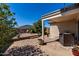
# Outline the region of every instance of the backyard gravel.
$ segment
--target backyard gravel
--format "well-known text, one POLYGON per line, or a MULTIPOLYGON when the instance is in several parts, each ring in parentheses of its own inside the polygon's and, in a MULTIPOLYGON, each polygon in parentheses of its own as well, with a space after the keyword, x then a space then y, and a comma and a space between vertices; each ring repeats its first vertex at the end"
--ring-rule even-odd
MULTIPOLYGON (((39 45, 38 43, 38 39, 42 38, 41 37, 37 37, 39 38, 27 39, 13 42, 13 44, 6 50, 4 54, 8 55, 9 56, 13 55, 14 56, 42 56, 40 55, 44 56, 48 56, 46 55, 53 56, 73 56, 72 51, 72 47, 66 47, 61 44, 59 43, 61 42, 56 41, 47 43, 46 45, 39 45)), ((51 40, 47 38, 43 40, 48 41, 51 40)), ((31 34, 30 33, 30 35, 31 35, 31 34)))
POLYGON ((9 49, 7 54, 3 54, 6 56, 49 56, 43 52, 38 48, 31 45, 26 45, 28 46, 18 47, 17 47, 9 49))

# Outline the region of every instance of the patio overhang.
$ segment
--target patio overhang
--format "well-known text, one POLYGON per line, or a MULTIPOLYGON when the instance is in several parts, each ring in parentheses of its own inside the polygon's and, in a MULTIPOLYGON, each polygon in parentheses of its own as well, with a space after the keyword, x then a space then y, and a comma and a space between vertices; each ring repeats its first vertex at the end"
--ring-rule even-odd
MULTIPOLYGON (((52 23, 63 22, 72 20, 75 21, 79 21, 79 4, 76 9, 76 7, 75 7, 65 11, 64 12, 60 9, 57 10, 53 12, 42 16, 42 39, 44 39, 44 21, 47 20, 48 20, 50 25, 52 23)), ((78 27, 78 23, 77 26, 75 27, 78 27)), ((78 30, 77 29, 77 31, 78 31, 78 30)))
POLYGON ((75 19, 79 17, 79 8, 76 9, 72 10, 62 13, 59 11, 56 13, 52 15, 54 16, 49 15, 51 16, 47 16, 43 17, 42 21, 43 20, 48 20, 50 24, 51 23, 56 22, 60 22, 72 20, 74 19, 75 20, 79 20, 79 19, 75 19))
POLYGON ((54 18, 49 19, 49 23, 54 23, 55 21, 55 23, 59 22, 63 22, 72 20, 75 21, 79 21, 79 19, 76 18, 79 18, 79 11, 78 13, 70 14, 61 16, 54 18))

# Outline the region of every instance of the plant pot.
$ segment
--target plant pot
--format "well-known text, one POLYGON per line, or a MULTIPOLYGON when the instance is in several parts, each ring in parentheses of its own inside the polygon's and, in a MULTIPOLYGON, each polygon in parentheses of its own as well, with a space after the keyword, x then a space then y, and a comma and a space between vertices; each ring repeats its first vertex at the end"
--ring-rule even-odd
POLYGON ((74 56, 79 56, 79 51, 77 50, 73 50, 72 48, 72 52, 74 56))
POLYGON ((44 40, 40 39, 38 39, 39 45, 44 45, 44 40))

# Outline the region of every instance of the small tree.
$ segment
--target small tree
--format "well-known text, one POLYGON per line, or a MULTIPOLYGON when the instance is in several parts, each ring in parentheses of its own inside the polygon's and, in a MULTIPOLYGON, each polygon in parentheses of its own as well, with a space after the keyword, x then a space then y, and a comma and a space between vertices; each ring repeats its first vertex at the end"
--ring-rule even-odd
POLYGON ((0 50, 1 48, 3 50, 1 47, 5 47, 6 44, 10 44, 7 42, 9 42, 11 38, 14 34, 15 30, 14 28, 17 23, 16 22, 14 17, 14 13, 10 11, 10 7, 6 4, 0 4, 0 50))
MULTIPOLYGON (((33 33, 39 33, 37 34, 42 35, 42 22, 43 21, 39 20, 33 24, 32 28, 31 28, 33 33)), ((46 34, 46 29, 48 28, 44 27, 44 34, 46 34)))
POLYGON ((39 20, 33 24, 33 26, 32 30, 36 33, 40 34, 41 36, 42 30, 42 25, 41 20, 39 20))

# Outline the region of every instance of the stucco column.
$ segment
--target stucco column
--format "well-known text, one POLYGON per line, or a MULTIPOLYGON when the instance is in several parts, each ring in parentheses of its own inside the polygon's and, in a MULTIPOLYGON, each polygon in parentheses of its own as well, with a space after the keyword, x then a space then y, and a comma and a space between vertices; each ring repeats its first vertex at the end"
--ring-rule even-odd
POLYGON ((44 20, 42 18, 42 39, 44 39, 44 20))

